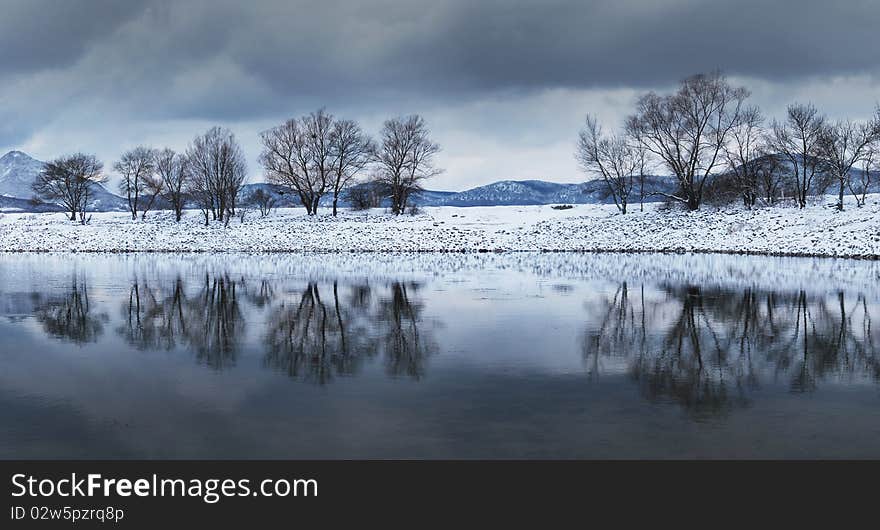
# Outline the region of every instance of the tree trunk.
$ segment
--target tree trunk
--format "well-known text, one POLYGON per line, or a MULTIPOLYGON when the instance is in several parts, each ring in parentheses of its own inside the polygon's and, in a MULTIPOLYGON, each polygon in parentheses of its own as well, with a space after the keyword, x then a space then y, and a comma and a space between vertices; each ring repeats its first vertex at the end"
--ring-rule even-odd
POLYGON ((845 184, 845 178, 840 178, 839 192, 838 203, 837 207, 838 211, 843 211, 844 207, 843 200, 844 202, 845 184))

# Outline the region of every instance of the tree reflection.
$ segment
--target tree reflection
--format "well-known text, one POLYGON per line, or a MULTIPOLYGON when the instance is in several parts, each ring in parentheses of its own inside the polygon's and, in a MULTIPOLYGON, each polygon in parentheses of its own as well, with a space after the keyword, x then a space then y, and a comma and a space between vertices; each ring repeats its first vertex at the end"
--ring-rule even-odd
POLYGON ((604 362, 614 358, 622 360, 644 396, 651 401, 673 400, 698 417, 723 414, 734 407, 749 405, 751 392, 765 379, 786 381, 792 392, 814 391, 821 381, 834 377, 850 379, 860 377, 880 380, 880 367, 871 322, 871 311, 863 294, 848 303, 844 292, 836 293, 831 304, 827 297, 809 295, 804 290, 793 293, 759 292, 748 287, 740 291, 703 288, 691 285, 663 287, 660 294, 651 301, 646 300, 644 285, 634 300, 627 283, 622 283, 613 296, 599 299, 597 326, 585 332, 583 345, 589 373, 595 375, 601 370, 604 362))
POLYGON ((218 370, 235 363, 241 334, 244 330, 244 320, 237 292, 238 283, 225 274, 213 275, 206 274, 197 292, 188 294, 182 279, 178 277, 168 289, 152 287, 137 279, 131 283, 127 300, 123 305, 123 324, 118 330, 128 343, 139 349, 161 349, 170 350, 179 346, 193 349, 198 361, 218 370))
POLYGON ((430 330, 423 330, 423 302, 417 297, 418 283, 393 283, 380 289, 366 283, 342 286, 336 281, 322 285, 314 281, 293 289, 277 281, 264 280, 254 281, 234 280, 227 274, 206 274, 197 284, 197 289, 188 288, 180 275, 172 282, 151 282, 141 277, 132 280, 121 308, 118 332, 130 345, 142 350, 170 350, 181 347, 193 350, 200 362, 217 369, 235 363, 245 332, 245 313, 257 322, 259 313, 265 314, 266 329, 263 335, 264 365, 292 376, 324 385, 338 376, 357 374, 365 359, 382 356, 388 375, 418 378, 424 376, 427 357, 436 349, 430 330))
POLYGON ((89 295, 88 282, 73 275, 70 287, 61 295, 45 297, 39 293, 33 293, 34 313, 36 318, 47 334, 55 338, 79 344, 96 342, 103 332, 104 326, 108 319, 106 313, 97 312, 93 310, 89 295))
POLYGON ((420 285, 413 283, 408 284, 397 282, 391 285, 391 295, 380 302, 377 320, 384 330, 381 343, 385 353, 385 363, 387 372, 394 377, 404 375, 417 379, 424 376, 427 357, 437 348, 429 336, 422 336, 419 331, 422 323, 423 302, 412 299, 412 294, 418 291, 420 285))
POLYGON ((273 369, 285 371, 290 377, 299 377, 320 384, 326 384, 336 376, 357 374, 363 360, 382 354, 389 374, 394 376, 405 375, 418 378, 424 375, 426 357, 430 354, 432 341, 423 339, 420 329, 422 303, 412 300, 409 291, 415 290, 418 286, 395 283, 390 286, 390 296, 375 299, 375 290, 366 283, 350 286, 348 296, 343 295, 337 281, 324 289, 312 281, 291 301, 283 301, 271 312, 265 342, 266 347, 265 364, 273 369))
POLYGON ((266 348, 265 363, 272 368, 285 371, 292 377, 304 377, 322 384, 327 382, 336 374, 349 374, 354 372, 356 364, 354 359, 350 356, 345 338, 345 328, 338 302, 338 294, 334 288, 334 308, 329 308, 322 299, 317 284, 309 283, 295 303, 282 302, 272 313, 269 319, 269 330, 265 338, 266 348))

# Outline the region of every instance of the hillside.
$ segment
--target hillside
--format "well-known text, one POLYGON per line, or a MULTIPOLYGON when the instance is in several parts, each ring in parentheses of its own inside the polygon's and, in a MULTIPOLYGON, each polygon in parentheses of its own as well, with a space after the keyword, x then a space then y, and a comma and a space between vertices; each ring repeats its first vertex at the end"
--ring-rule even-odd
MULTIPOLYGON (((17 210, 33 212, 54 211, 58 209, 54 205, 44 204, 34 204, 32 186, 43 166, 43 162, 39 161, 20 151, 11 151, 0 158, 0 197, 0 208, 7 210, 17 210)), ((110 192, 103 186, 95 183, 91 188, 91 199, 87 207, 88 211, 106 212, 111 211, 123 211, 127 209, 126 200, 110 192)))

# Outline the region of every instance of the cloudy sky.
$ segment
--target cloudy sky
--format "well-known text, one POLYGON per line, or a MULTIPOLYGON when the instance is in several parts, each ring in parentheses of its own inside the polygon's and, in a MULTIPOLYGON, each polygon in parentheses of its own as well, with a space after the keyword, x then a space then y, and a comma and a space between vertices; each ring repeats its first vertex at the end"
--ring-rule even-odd
POLYGON ((571 182, 583 181, 572 156, 576 135, 585 113, 594 113, 609 127, 619 126, 639 92, 668 89, 685 75, 718 68, 753 91, 752 100, 774 117, 791 101, 812 101, 831 117, 866 118, 880 99, 880 0, 605 0, 3 0, 0 6, 0 152, 17 148, 42 159, 77 150, 97 153, 109 165, 125 149, 138 144, 184 149, 191 137, 216 123, 232 128, 249 154, 251 179, 260 181, 258 131, 324 105, 335 115, 357 119, 374 133, 388 116, 423 113, 443 151, 437 162, 447 171, 429 187, 457 190, 505 178, 535 178, 571 182))

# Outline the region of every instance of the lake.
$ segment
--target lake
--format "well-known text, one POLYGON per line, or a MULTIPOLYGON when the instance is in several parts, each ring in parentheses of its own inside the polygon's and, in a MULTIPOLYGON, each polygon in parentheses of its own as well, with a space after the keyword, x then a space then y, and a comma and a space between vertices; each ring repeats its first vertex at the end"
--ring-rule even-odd
POLYGON ((878 458, 880 448, 880 262, 712 255, 514 253, 510 254, 165 255, 0 254, 0 458, 878 458))

